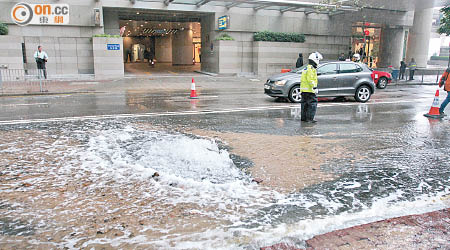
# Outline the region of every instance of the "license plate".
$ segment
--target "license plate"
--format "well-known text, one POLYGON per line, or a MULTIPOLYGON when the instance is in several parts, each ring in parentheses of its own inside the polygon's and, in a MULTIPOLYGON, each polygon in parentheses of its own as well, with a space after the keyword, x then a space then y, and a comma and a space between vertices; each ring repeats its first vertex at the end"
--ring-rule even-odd
POLYGON ((270 89, 272 87, 269 85, 265 85, 265 89, 270 89))

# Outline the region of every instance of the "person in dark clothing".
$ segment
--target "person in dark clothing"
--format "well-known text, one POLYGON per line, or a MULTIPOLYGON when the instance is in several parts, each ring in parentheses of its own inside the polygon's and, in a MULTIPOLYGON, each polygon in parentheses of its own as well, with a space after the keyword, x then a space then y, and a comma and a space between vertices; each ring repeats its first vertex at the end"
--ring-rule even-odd
POLYGON ((144 59, 147 59, 149 63, 150 61, 150 53, 149 49, 146 49, 144 52, 144 59))
POLYGON ((412 58, 408 66, 410 71, 410 75, 409 80, 410 81, 414 80, 414 75, 417 68, 417 65, 414 58, 412 58))
POLYGON ((348 50, 347 58, 345 59, 350 59, 351 60, 353 56, 353 54, 352 47, 349 47, 349 52, 348 50))
POLYGON ((149 49, 148 52, 148 62, 151 67, 155 67, 155 64, 154 55, 153 51, 149 49))
POLYGON ((346 59, 344 52, 343 54, 342 52, 338 59, 340 61, 345 61, 346 59))
POLYGON ((405 62, 403 61, 401 61, 400 64, 400 72, 399 79, 404 80, 405 78, 405 74, 407 66, 405 62))
POLYGON ((299 53, 299 56, 296 62, 296 68, 299 68, 303 66, 303 57, 302 53, 299 53))

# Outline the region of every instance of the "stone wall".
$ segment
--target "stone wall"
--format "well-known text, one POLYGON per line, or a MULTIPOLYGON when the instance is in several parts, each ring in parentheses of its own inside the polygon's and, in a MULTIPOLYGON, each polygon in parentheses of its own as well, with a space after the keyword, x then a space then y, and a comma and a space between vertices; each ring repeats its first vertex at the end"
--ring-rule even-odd
POLYGON ((49 75, 66 75, 89 74, 94 74, 94 66, 92 46, 92 38, 72 37, 28 37, 24 37, 26 56, 26 60, 25 69, 36 69, 36 64, 33 56, 39 45, 43 46, 43 50, 47 53, 49 58, 46 66, 49 75))
POLYGON ((123 38, 94 37, 92 44, 93 48, 94 70, 96 79, 105 79, 122 78, 124 75, 123 50, 123 38), (120 50, 107 50, 107 44, 120 44, 120 50))
POLYGON ((18 36, 13 36, 5 35, 7 36, 0 35, 0 66, 4 65, 9 69, 24 69, 23 65, 22 46, 23 38, 18 36))
POLYGON ((307 58, 306 54, 308 53, 308 44, 302 43, 273 42, 272 42, 253 42, 253 69, 256 74, 260 76, 263 76, 271 74, 278 73, 284 68, 294 68, 299 53, 303 53, 307 58))

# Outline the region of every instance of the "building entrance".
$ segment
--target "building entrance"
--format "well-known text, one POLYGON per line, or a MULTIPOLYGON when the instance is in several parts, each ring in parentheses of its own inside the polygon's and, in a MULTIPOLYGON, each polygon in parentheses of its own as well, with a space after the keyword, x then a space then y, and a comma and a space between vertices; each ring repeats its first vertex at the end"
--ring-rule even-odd
POLYGON ((195 16, 195 14, 188 15, 180 13, 148 13, 141 11, 133 14, 129 13, 125 13, 119 14, 119 23, 120 33, 123 39, 125 74, 156 74, 161 73, 174 74, 194 72, 201 69, 201 16, 195 16))
POLYGON ((367 22, 358 22, 352 25, 352 42, 351 55, 356 53, 360 54, 362 62, 366 63, 370 68, 376 68, 378 63, 380 59, 380 45, 381 29, 381 25, 367 22))

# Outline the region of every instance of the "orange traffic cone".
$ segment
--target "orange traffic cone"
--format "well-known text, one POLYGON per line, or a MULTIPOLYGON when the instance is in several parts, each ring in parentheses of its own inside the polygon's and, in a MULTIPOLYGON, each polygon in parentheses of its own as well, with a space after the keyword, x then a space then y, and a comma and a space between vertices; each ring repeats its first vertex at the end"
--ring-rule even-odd
POLYGON ((444 117, 440 114, 439 107, 439 103, 440 105, 439 98, 439 90, 437 90, 433 101, 432 106, 430 109, 429 113, 423 115, 426 117, 438 119, 444 117))
POLYGON ((188 98, 193 99, 198 99, 198 97, 196 91, 194 78, 192 78, 191 91, 190 97, 188 98))

